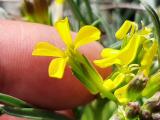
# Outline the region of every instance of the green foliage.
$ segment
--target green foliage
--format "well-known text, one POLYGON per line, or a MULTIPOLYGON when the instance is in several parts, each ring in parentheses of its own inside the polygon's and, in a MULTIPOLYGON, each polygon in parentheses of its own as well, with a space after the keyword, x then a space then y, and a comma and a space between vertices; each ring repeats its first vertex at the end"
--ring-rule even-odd
POLYGON ((81 120, 107 120, 112 116, 114 112, 117 108, 116 102, 115 104, 113 101, 110 101, 106 99, 98 99, 94 101, 86 106, 85 107, 82 115, 81 120))
POLYGON ((0 94, 0 102, 1 102, 8 105, 16 107, 28 107, 26 108, 31 107, 31 105, 27 103, 26 102, 16 98, 9 95, 8 95, 1 93, 0 94))
POLYGON ((10 115, 14 115, 14 116, 26 118, 36 120, 68 120, 70 119, 62 115, 52 112, 45 110, 38 109, 34 108, 22 108, 16 107, 4 106, 0 108, 1 109, 1 113, 5 113, 10 115))
POLYGON ((52 112, 45 110, 39 109, 32 107, 33 106, 27 103, 26 102, 14 97, 4 94, 0 93, 0 102, 4 103, 5 105, 0 106, 0 110, 1 114, 7 114, 19 117, 27 118, 37 120, 44 120, 42 119, 47 120, 68 120, 70 119, 66 117, 57 113, 52 112))

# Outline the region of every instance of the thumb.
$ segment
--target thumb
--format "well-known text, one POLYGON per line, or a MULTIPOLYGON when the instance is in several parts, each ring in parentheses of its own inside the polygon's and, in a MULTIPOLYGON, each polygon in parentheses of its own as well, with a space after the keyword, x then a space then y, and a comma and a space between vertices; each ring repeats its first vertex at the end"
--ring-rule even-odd
MULTIPOLYGON (((84 104, 88 102, 94 98, 83 86, 72 74, 70 69, 67 66, 64 76, 62 80, 58 80, 48 77, 48 65, 52 58, 46 57, 38 57, 32 56, 32 51, 36 43, 40 41, 46 41, 50 42, 54 44, 58 47, 63 48, 64 45, 54 28, 47 26, 43 25, 20 22, 8 21, 0 21, 0 49, 1 47, 0 54, 0 92, 8 94, 17 97, 39 107, 55 110, 56 109, 61 109, 72 108, 79 105, 84 104)), ((97 59, 99 58, 100 51, 102 50, 102 46, 96 42, 85 46, 81 48, 81 52, 85 54, 90 60, 97 59)), ((103 75, 110 72, 110 69, 101 70, 98 71, 103 75)))

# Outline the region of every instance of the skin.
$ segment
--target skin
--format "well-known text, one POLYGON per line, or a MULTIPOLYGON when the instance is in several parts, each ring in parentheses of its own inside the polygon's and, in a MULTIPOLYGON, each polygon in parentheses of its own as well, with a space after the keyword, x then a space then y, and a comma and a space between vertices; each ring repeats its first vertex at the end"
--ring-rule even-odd
POLYGON ((21 118, 13 116, 12 116, 5 114, 1 116, 0 115, 0 120, 28 120, 30 119, 21 118))
MULTIPOLYGON (((0 92, 11 95, 26 101, 29 103, 38 107, 52 110, 67 109, 73 108, 77 106, 85 104, 92 100, 94 96, 90 94, 82 84, 73 76, 69 67, 66 68, 64 76, 62 80, 57 79, 48 77, 48 66, 52 58, 50 57, 39 57, 31 55, 34 47, 37 42, 42 41, 47 41, 52 43, 60 48, 64 48, 64 44, 60 38, 58 34, 53 27, 37 24, 11 21, 1 20, 0 23, 0 83, 0 92)), ((80 48, 81 53, 85 54, 91 61, 100 58, 99 54, 103 48, 99 43, 96 42, 89 44, 80 48)), ((106 69, 98 69, 98 70, 104 78, 111 72, 111 68, 106 69)), ((71 34, 75 37, 75 32, 71 34)))

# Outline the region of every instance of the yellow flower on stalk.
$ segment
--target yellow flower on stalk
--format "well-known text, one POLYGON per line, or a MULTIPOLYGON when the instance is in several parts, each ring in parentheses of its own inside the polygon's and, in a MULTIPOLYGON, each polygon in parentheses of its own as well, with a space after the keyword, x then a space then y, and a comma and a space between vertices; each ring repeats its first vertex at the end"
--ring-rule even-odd
POLYGON ((100 60, 95 60, 94 63, 98 66, 102 68, 104 68, 110 66, 114 64, 123 65, 127 65, 131 63, 135 58, 137 53, 137 51, 142 42, 146 39, 145 36, 149 35, 151 31, 150 30, 150 29, 145 28, 139 31, 138 30, 138 25, 136 23, 126 20, 124 23, 118 31, 117 30, 116 37, 118 39, 127 39, 128 41, 127 45, 123 48, 120 50, 113 49, 111 48, 107 48, 103 49, 101 53, 102 59, 100 60))
POLYGON ((36 44, 34 51, 33 49, 32 55, 37 56, 49 56, 56 57, 50 63, 48 71, 49 71, 49 76, 51 77, 58 78, 62 78, 63 76, 65 67, 67 63, 71 56, 72 55, 76 54, 78 48, 81 46, 97 40, 100 38, 100 32, 97 28, 90 25, 87 25, 81 28, 77 34, 77 35, 74 41, 73 42, 72 37, 70 31, 68 20, 68 18, 63 19, 65 20, 61 20, 55 23, 55 27, 66 46, 66 48, 65 50, 61 50, 61 49, 54 46, 54 45, 47 42, 40 42, 36 44))

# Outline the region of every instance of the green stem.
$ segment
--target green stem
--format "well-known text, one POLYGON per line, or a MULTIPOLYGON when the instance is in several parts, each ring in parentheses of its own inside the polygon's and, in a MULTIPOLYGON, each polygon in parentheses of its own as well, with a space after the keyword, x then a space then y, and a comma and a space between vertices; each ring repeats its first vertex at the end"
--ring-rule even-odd
POLYGON ((84 0, 84 2, 86 6, 87 11, 89 15, 90 20, 91 24, 94 20, 92 9, 90 5, 90 4, 89 0, 84 0))
POLYGON ((117 49, 121 48, 122 42, 123 41, 120 41, 116 42, 110 45, 109 48, 117 49))
POLYGON ((95 26, 101 22, 101 18, 98 19, 91 24, 93 26, 95 26))
POLYGON ((72 11, 77 19, 81 21, 82 21, 82 22, 84 25, 88 23, 87 22, 86 20, 82 15, 79 9, 78 8, 78 7, 73 0, 69 0, 67 1, 68 3, 71 7, 72 11))
POLYGON ((73 74, 88 88, 92 94, 95 94, 100 93, 103 98, 107 98, 114 101, 117 101, 116 97, 109 91, 103 86, 103 79, 99 73, 98 73, 94 67, 88 60, 85 56, 82 55, 77 52, 77 54, 74 54, 72 55, 70 61, 69 59, 69 63, 72 69, 73 74))

